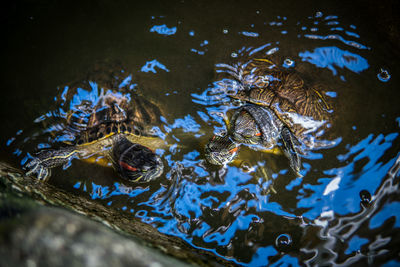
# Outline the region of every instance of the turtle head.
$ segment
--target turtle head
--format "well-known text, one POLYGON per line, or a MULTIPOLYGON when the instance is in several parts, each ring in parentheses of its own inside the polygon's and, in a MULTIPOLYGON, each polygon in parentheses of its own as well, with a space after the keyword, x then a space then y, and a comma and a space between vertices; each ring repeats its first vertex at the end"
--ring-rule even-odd
POLYGON ((214 135, 206 146, 205 149, 205 156, 208 162, 215 165, 223 165, 228 163, 232 161, 236 156, 238 152, 239 148, 239 144, 233 141, 228 134, 222 136, 218 135, 214 135))
POLYGON ((139 144, 133 143, 125 139, 115 145, 113 151, 113 159, 115 170, 116 168, 122 177, 135 182, 147 182, 152 180, 158 177, 162 174, 163 170, 163 164, 159 156, 152 151, 148 148, 139 144))
POLYGON ((233 119, 231 130, 233 139, 239 143, 250 144, 260 144, 263 142, 262 137, 262 133, 259 128, 254 118, 245 110, 237 110, 238 113, 234 120, 233 119))

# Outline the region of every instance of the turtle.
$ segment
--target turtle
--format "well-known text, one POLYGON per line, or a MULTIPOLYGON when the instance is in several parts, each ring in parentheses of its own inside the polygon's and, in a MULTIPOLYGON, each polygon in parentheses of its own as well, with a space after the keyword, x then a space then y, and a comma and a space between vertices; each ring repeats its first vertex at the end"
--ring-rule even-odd
POLYGON ((69 163, 72 158, 84 159, 96 155, 103 155, 112 162, 112 166, 119 172, 122 177, 135 182, 147 182, 160 176, 163 170, 163 163, 160 157, 153 150, 164 146, 164 141, 150 132, 149 127, 161 116, 160 109, 154 104, 138 94, 132 93, 130 97, 111 90, 106 93, 102 92, 96 101, 83 100, 69 111, 65 117, 65 128, 62 133, 67 136, 72 136, 72 140, 64 141, 62 147, 55 149, 43 149, 36 153, 32 160, 27 163, 24 167, 27 171, 26 175, 36 175, 39 180, 45 180, 50 177, 52 168, 69 163))
POLYGON ((306 150, 326 146, 332 142, 318 140, 328 128, 332 127, 333 114, 330 102, 321 86, 308 86, 298 73, 280 67, 267 58, 254 58, 244 64, 240 64, 237 68, 227 65, 223 65, 229 69, 225 71, 240 83, 239 89, 229 94, 230 98, 244 103, 241 107, 235 110, 233 115, 227 123, 228 129, 226 134, 217 138, 217 144, 214 137, 206 146, 206 158, 213 164, 228 162, 237 155, 237 149, 233 149, 234 144, 254 144, 261 145, 267 149, 271 149, 279 145, 284 153, 289 159, 291 168, 300 176, 301 161, 299 154, 304 154, 306 150), (232 151, 230 155, 225 152, 232 151))

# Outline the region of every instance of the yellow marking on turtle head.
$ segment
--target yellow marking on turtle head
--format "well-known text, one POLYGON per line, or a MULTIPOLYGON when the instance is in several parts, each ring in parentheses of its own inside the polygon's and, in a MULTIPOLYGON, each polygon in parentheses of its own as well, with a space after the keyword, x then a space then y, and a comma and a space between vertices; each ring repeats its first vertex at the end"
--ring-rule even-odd
POLYGON ((138 182, 143 176, 142 175, 140 176, 136 179, 132 182, 138 182))

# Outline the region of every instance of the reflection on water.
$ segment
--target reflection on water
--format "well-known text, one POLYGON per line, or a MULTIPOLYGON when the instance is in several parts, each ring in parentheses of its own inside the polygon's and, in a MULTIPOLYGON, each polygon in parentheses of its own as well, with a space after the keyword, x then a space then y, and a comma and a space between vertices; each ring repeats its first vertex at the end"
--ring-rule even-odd
POLYGON ((318 47, 312 52, 307 51, 298 53, 304 62, 305 61, 309 62, 321 68, 329 68, 335 76, 337 72, 333 65, 335 65, 340 68, 346 68, 354 72, 358 73, 365 70, 369 67, 367 60, 360 56, 347 51, 342 50, 336 47, 318 47))
MULTIPOLYGON (((15 122, 9 116, 1 119, 13 129, 6 139, 7 158, 11 158, 23 165, 29 154, 38 149, 53 147, 73 137, 64 127, 67 112, 87 102, 94 103, 113 86, 113 94, 131 99, 131 92, 137 92, 156 103, 163 112, 160 125, 154 126, 154 133, 166 141, 167 147, 156 151, 164 160, 164 174, 157 181, 136 185, 123 180, 105 164, 72 161, 65 169, 58 168, 50 182, 74 194, 86 195, 93 200, 150 224, 163 233, 180 237, 196 248, 210 251, 237 264, 252 266, 302 264, 318 265, 329 264, 398 264, 400 219, 398 215, 400 150, 398 97, 394 59, 385 54, 379 41, 368 35, 369 28, 342 10, 313 11, 298 5, 293 9, 305 11, 292 13, 278 4, 274 9, 261 5, 233 5, 229 7, 210 2, 207 8, 198 3, 180 4, 175 9, 128 6, 122 15, 119 6, 95 6, 96 10, 113 18, 111 30, 101 23, 103 33, 98 36, 85 13, 74 15, 80 26, 64 26, 66 38, 79 41, 84 35, 88 43, 67 44, 79 52, 68 61, 61 56, 70 51, 63 46, 53 48, 51 55, 42 58, 43 62, 54 65, 53 58, 66 62, 62 70, 47 70, 57 77, 55 84, 68 84, 58 88, 48 81, 48 89, 38 89, 42 84, 33 77, 32 86, 45 100, 38 100, 36 96, 27 93, 27 103, 36 103, 34 109, 19 103, 18 111, 24 109, 32 115, 15 122), (238 156, 246 162, 234 162, 218 169, 205 161, 204 146, 213 135, 226 130, 225 117, 229 110, 240 104, 228 98, 226 88, 241 88, 238 79, 219 79, 218 68, 238 63, 243 56, 277 56, 282 67, 295 71, 306 81, 325 85, 329 90, 326 94, 335 101, 332 134, 336 144, 323 149, 315 149, 302 156, 302 177, 295 177, 282 154, 267 154, 251 147, 242 147, 238 156), (111 75, 70 75, 79 64, 92 65, 95 60, 122 60, 125 67, 109 67, 111 75), (103 39, 110 34, 112 39, 103 39)), ((35 11, 40 27, 46 26, 46 12, 35 11)), ((40 33, 41 40, 34 39, 38 46, 47 47, 48 33, 40 33)), ((16 94, 24 90, 22 85, 14 84, 16 94)), ((34 66, 27 65, 26 70, 36 75, 34 66)), ((22 37, 12 36, 11 41, 16 42, 22 37)), ((86 74, 89 70, 82 67, 79 72, 86 74)))

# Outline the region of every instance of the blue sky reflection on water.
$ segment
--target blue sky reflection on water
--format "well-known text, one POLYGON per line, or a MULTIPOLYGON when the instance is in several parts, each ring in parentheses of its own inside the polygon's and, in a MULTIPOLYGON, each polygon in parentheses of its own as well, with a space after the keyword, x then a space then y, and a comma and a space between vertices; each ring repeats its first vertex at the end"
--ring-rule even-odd
POLYGON ((332 71, 333 75, 337 75, 337 71, 334 66, 341 68, 346 68, 354 72, 359 73, 364 70, 368 69, 369 65, 366 59, 365 59, 359 55, 341 49, 337 47, 318 47, 312 52, 307 51, 301 52, 299 54, 303 61, 307 61, 315 65, 320 68, 327 68, 332 71))
POLYGON ((168 27, 168 26, 164 24, 162 25, 157 25, 153 26, 150 30, 150 32, 155 32, 161 35, 166 35, 164 36, 173 35, 176 33, 177 29, 177 27, 168 27))
POLYGON ((372 134, 349 149, 349 153, 342 155, 338 155, 339 162, 345 162, 350 158, 353 160, 345 166, 323 171, 328 177, 318 179, 318 185, 305 184, 303 188, 315 192, 308 197, 303 197, 303 189, 298 196, 299 201, 297 205, 300 208, 306 208, 310 209, 303 215, 310 219, 316 219, 322 212, 330 210, 342 215, 360 211, 359 200, 358 193, 364 189, 368 189, 372 195, 380 184, 382 180, 396 161, 397 156, 391 159, 387 162, 380 162, 383 155, 391 146, 398 133, 393 133, 385 136, 381 134, 374 138, 372 134), (364 165, 360 173, 354 173, 354 169, 357 162, 364 159, 368 159, 368 163, 364 165))

